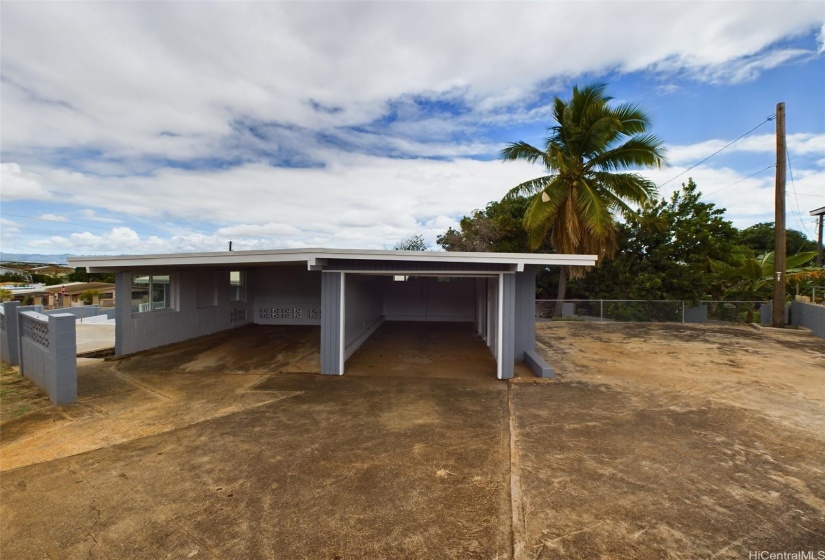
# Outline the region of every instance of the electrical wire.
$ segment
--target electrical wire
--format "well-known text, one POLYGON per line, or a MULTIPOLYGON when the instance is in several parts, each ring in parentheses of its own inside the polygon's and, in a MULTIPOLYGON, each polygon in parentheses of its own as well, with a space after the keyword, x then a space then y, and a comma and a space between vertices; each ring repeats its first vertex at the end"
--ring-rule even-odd
POLYGON ((90 225, 77 223, 63 220, 29 216, 6 212, 0 212, 0 216, 10 216, 32 220, 54 223, 78 226, 79 227, 99 229, 110 231, 114 227, 127 227, 139 235, 148 235, 146 236, 158 235, 145 232, 136 231, 128 226, 119 226, 115 225, 111 227, 90 225))
POLYGON ((810 233, 807 228, 803 220, 801 212, 801 207, 799 203, 798 198, 796 194, 795 183, 791 163, 790 153, 786 147, 785 151, 788 165, 789 173, 790 173, 792 190, 796 204, 796 211, 797 217, 805 230, 806 235, 810 233))
POLYGON ((771 165, 766 167, 748 176, 717 190, 701 195, 704 197, 711 196, 709 195, 715 194, 733 186, 746 180, 759 174, 763 173, 763 172, 776 167, 774 163, 771 165))
POLYGON ((721 148, 677 175, 659 185, 659 189, 664 186, 687 173, 718 154, 745 137, 768 122, 774 120, 777 114, 772 114, 763 121, 738 137, 721 148))

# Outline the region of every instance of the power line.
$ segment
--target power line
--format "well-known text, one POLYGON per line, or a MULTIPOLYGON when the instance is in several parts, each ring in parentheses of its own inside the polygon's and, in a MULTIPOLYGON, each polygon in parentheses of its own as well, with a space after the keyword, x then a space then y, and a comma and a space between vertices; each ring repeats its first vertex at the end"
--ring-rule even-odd
POLYGON ((772 164, 748 176, 717 190, 701 195, 704 197, 711 196, 709 195, 715 194, 733 186, 742 182, 748 179, 764 172, 770 169, 775 168, 775 164, 772 164))
POLYGON ((681 173, 659 185, 660 188, 664 186, 687 173, 726 149, 740 140, 765 124, 775 119, 776 115, 772 114, 763 121, 738 137, 721 148, 695 164, 690 167, 681 173))
MULTIPOLYGON (((1 212, 0 216, 10 216, 32 220, 77 226, 87 228, 102 229, 107 231, 112 229, 111 227, 90 225, 77 223, 58 219, 37 217, 29 216, 6 212, 1 212)), ((128 226, 112 226, 115 227, 126 227, 131 230, 140 235, 144 235, 148 236, 157 235, 152 233, 136 231, 128 226)))
POLYGON ((797 216, 804 229, 806 234, 810 233, 807 228, 807 227, 803 221, 801 213, 801 208, 796 194, 795 183, 791 163, 790 154, 786 147, 786 154, 790 176, 791 178, 792 190, 796 204, 796 210, 797 216))

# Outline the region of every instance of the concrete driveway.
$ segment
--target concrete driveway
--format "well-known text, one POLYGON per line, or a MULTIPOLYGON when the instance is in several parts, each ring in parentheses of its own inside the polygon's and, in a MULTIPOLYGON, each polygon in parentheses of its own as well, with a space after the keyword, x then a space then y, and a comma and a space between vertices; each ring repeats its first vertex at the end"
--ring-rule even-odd
MULTIPOLYGON (((376 376, 331 377, 245 368, 226 370, 226 362, 202 360, 165 371, 146 367, 159 356, 141 356, 114 362, 87 360, 79 368, 81 403, 75 407, 38 412, 0 425, 1 554, 3 558, 518 558, 748 558, 749 551, 825 551, 825 436, 815 428, 825 408, 814 383, 787 390, 781 381, 768 382, 771 371, 727 372, 749 399, 747 406, 732 405, 720 368, 706 384, 701 370, 684 370, 684 355, 661 352, 643 382, 626 376, 644 368, 643 353, 679 342, 694 354, 723 363, 761 351, 787 362, 785 380, 821 375, 825 344, 813 339, 780 340, 751 330, 715 331, 710 327, 614 332, 548 324, 537 331, 546 356, 559 364, 560 380, 548 381, 523 377, 509 383, 488 379, 443 379, 376 376), (675 391, 667 386, 678 363, 682 369, 675 391), (686 375, 696 377, 689 391, 686 375)), ((206 340, 199 357, 215 346, 206 340)))

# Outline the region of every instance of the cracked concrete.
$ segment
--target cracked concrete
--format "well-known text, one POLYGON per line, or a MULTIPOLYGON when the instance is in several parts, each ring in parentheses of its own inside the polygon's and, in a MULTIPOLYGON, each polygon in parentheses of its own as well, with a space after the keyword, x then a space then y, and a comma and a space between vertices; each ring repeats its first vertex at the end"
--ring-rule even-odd
MULTIPOLYGON (((568 558, 746 558, 749 551, 825 550, 825 435, 816 428, 824 423, 822 340, 762 337, 758 332, 731 328, 636 325, 601 328, 541 324, 537 334, 560 376, 555 381, 521 377, 508 384, 488 378, 436 379, 382 375, 333 377, 273 372, 247 354, 230 363, 214 351, 193 366, 162 369, 163 355, 137 356, 121 362, 87 361, 80 368, 82 405, 40 413, 0 426, 0 554, 4 558, 478 558, 557 559, 568 558)), ((197 344, 169 349, 167 354, 184 366, 197 344)), ((277 368, 290 368, 284 346, 279 353, 277 368)), ((237 340, 227 347, 249 348, 249 341, 237 340)))

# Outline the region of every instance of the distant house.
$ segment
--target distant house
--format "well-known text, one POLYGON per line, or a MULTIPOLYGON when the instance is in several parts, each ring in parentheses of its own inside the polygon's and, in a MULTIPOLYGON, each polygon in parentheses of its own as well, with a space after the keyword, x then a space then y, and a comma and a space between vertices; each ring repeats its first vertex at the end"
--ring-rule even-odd
POLYGON ((117 355, 125 355, 245 325, 311 325, 319 328, 321 373, 343 375, 346 361, 384 321, 458 322, 472 325, 472 331, 485 341, 496 362, 496 376, 501 379, 513 377, 515 360, 523 360, 541 376, 550 369, 535 352, 535 279, 537 271, 546 266, 593 266, 597 257, 589 255, 529 254, 351 250, 307 249, 69 258, 71 266, 83 266, 91 273, 115 273, 117 290, 115 343, 117 355))
POLYGON ((49 286, 42 289, 47 298, 43 305, 67 307, 85 305, 81 295, 85 292, 91 290, 99 292, 99 295, 93 296, 91 304, 96 305, 100 305, 104 307, 113 307, 115 300, 115 284, 100 282, 74 282, 49 286))

